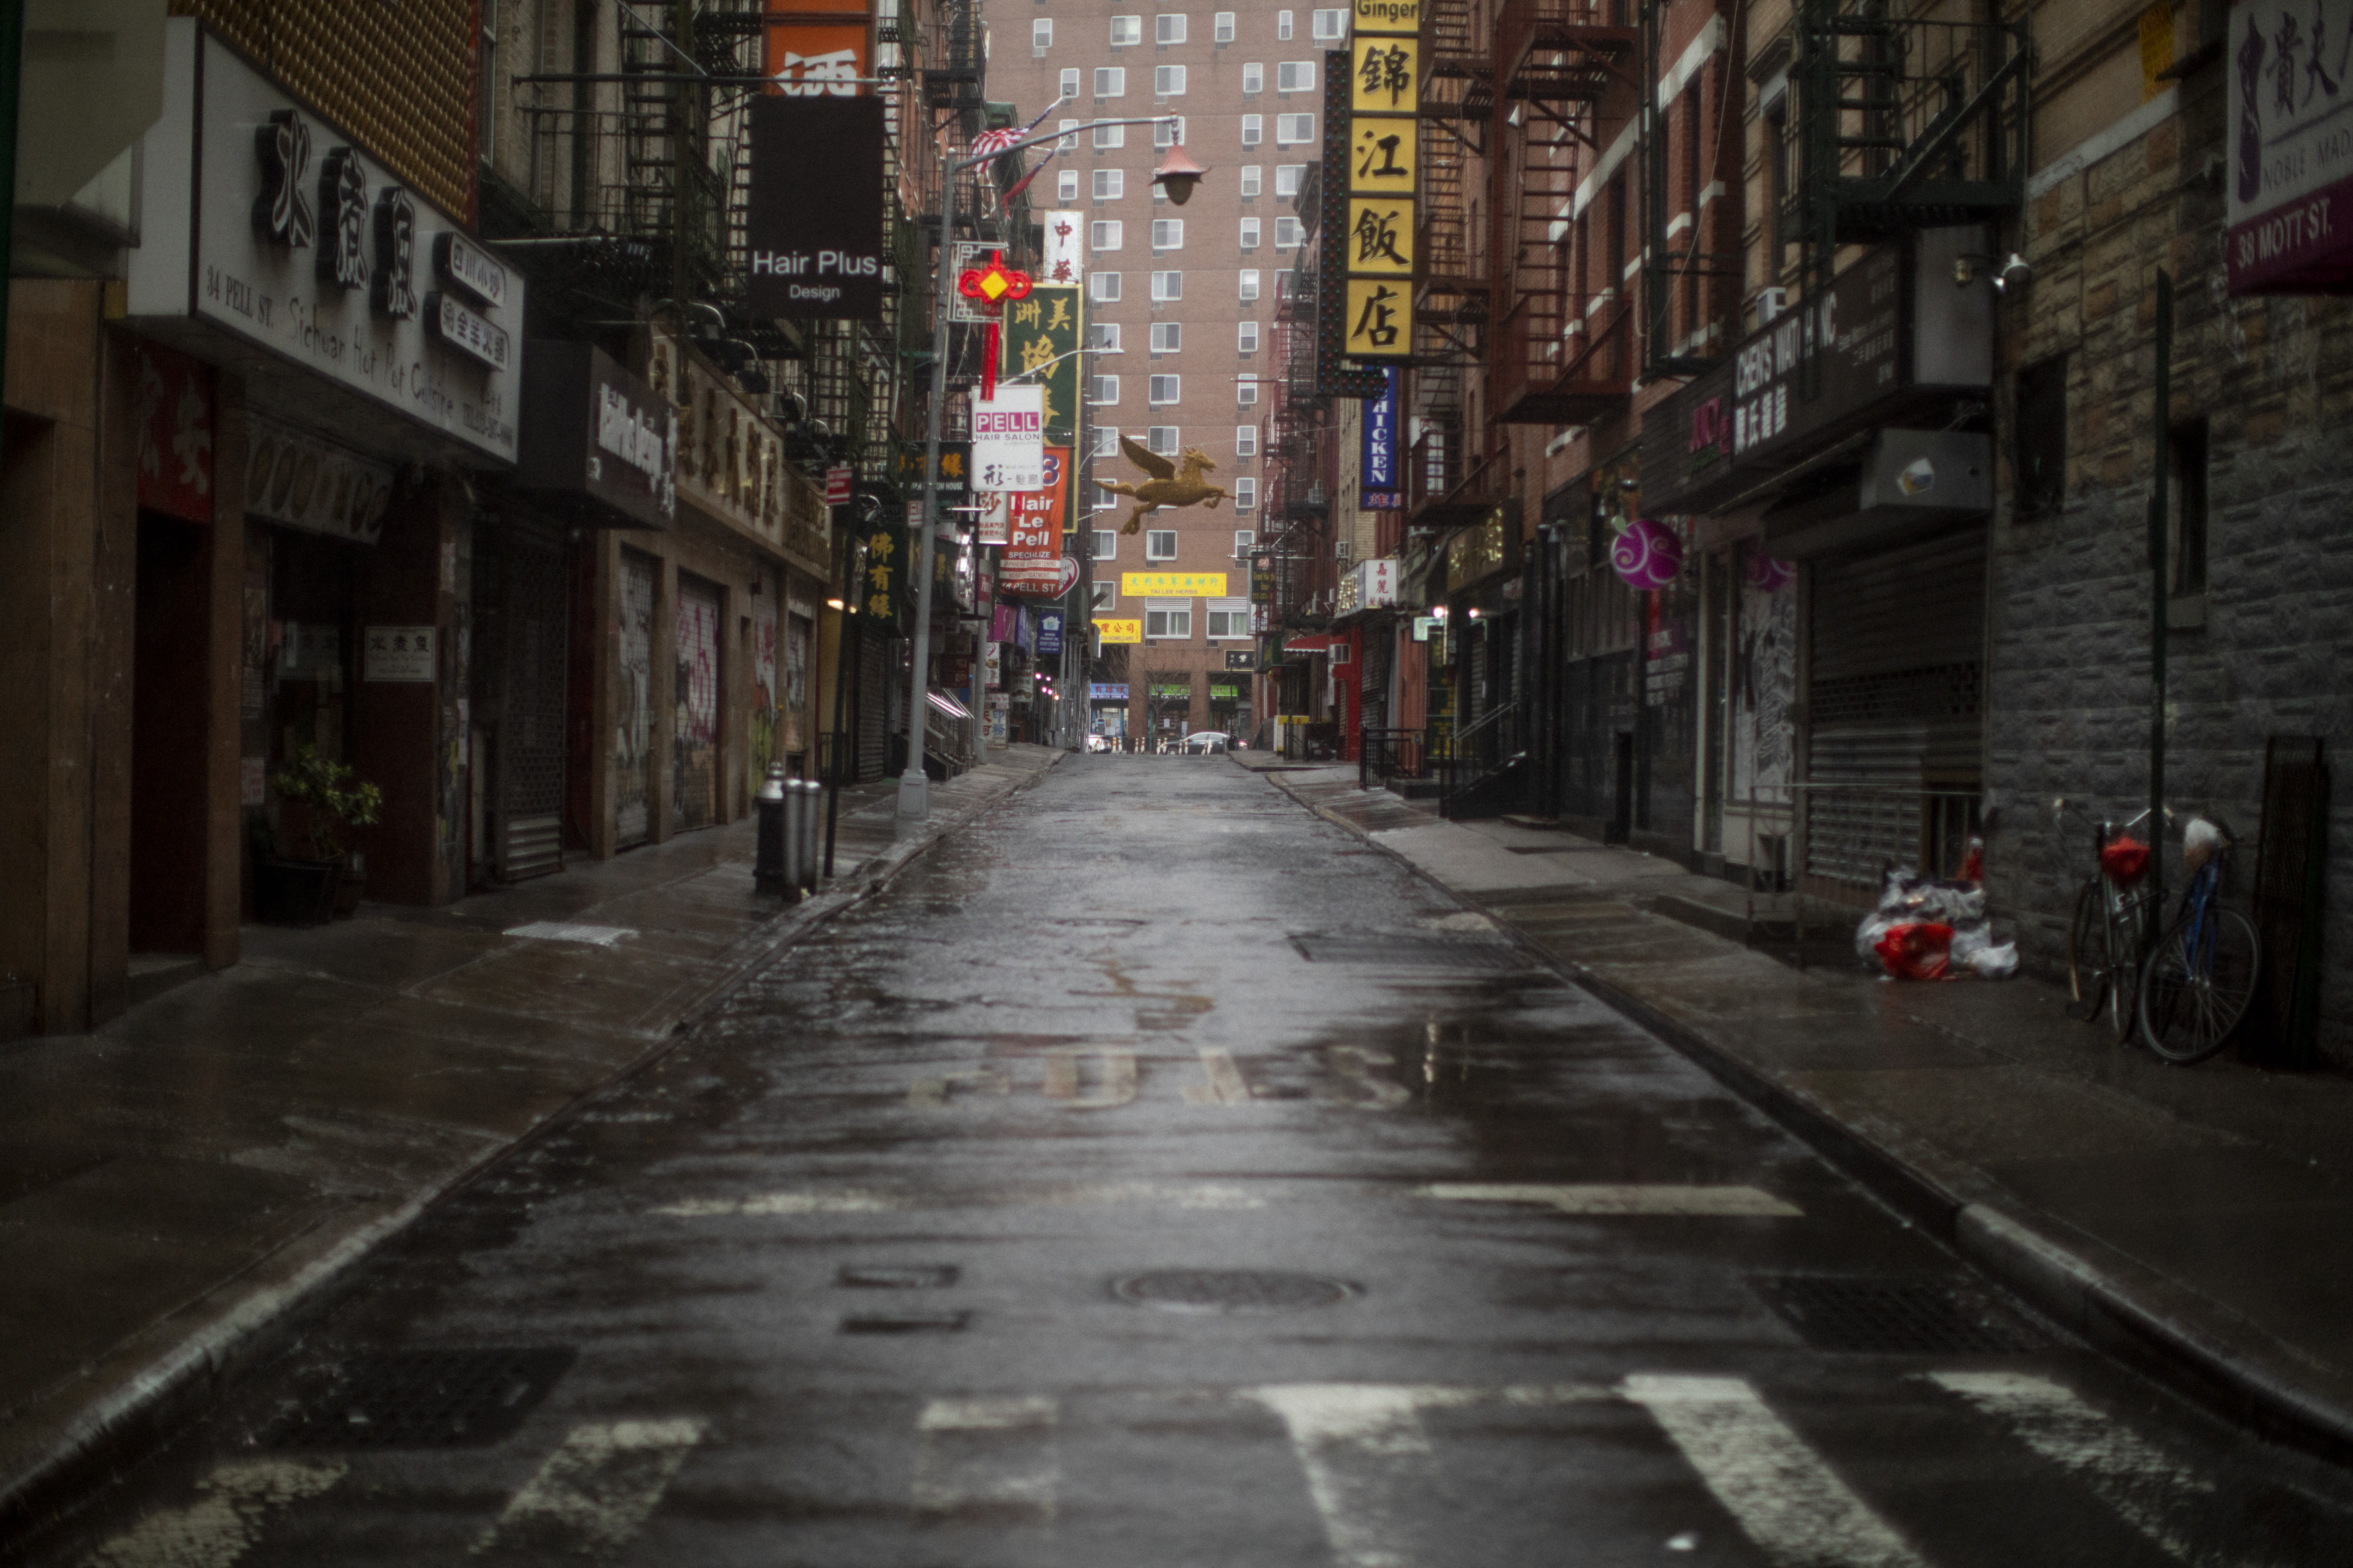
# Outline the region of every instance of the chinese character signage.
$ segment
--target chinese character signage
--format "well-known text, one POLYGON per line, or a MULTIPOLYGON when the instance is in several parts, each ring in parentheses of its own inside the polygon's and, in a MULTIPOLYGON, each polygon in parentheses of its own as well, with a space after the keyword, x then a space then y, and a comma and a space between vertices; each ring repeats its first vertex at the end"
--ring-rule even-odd
POLYGON ((975 398, 972 407, 972 463, 975 485, 983 491, 1030 491, 1043 489, 1046 483, 1043 420, 1043 388, 1033 384, 999 384, 995 398, 975 398))
POLYGON ((1106 701, 1125 702, 1129 700, 1129 689, 1126 683, 1092 683, 1090 687, 1090 700, 1093 701, 1106 701))
POLYGON ((2228 80, 2226 263, 2231 293, 2353 293, 2353 142, 2344 118, 2353 98, 2353 0, 2258 0, 2229 8, 2230 34, 2225 64, 2228 80))
POLYGON ((1043 216, 1044 257, 1037 276, 1040 283, 1078 284, 1085 275, 1083 241, 1086 215, 1077 211, 1050 211, 1043 216))
POLYGON ((1351 110, 1356 114, 1414 116, 1418 111, 1418 40, 1412 37, 1358 36, 1352 47, 1351 110))
POLYGON ((912 569, 910 563, 910 535, 906 527, 886 511, 867 526, 860 538, 860 578, 852 584, 853 600, 860 613, 889 622, 897 620, 907 594, 912 569))
MULTIPOLYGON (((961 504, 969 490, 970 443, 963 441, 944 441, 940 444, 937 471, 934 478, 941 493, 943 505, 961 504)), ((929 448, 927 443, 910 443, 901 449, 900 489, 919 495, 923 487, 923 467, 929 448)))
POLYGON ((880 321, 882 312, 883 199, 883 104, 878 98, 777 97, 758 98, 750 108, 752 170, 746 223, 749 272, 744 295, 754 314, 784 319, 880 321))
MULTIPOLYGON (((1360 361, 1404 361, 1413 353, 1413 296, 1419 43, 1407 22, 1358 15, 1350 49, 1327 54, 1327 131, 1321 230, 1319 331, 1327 356, 1335 342, 1339 356, 1360 361)), ((1372 398, 1385 383, 1366 377, 1371 391, 1348 390, 1351 395, 1372 398)), ((1318 376, 1343 391, 1336 365, 1332 374, 1318 376)))
POLYGON ((373 683, 432 683, 437 677, 436 627, 428 626, 371 626, 364 630, 363 680, 373 683))
POLYGON ((138 426, 137 502, 142 507, 196 523, 212 522, 214 440, 211 367, 157 343, 140 342, 135 353, 134 416, 138 426))
POLYGON ((1400 491, 1398 395, 1399 372, 1393 366, 1383 370, 1384 389, 1379 396, 1362 405, 1360 503, 1365 510, 1397 510, 1405 504, 1400 491))
POLYGON ((1003 375, 1021 378, 1044 389, 1043 429, 1047 444, 1076 447, 1082 356, 1077 353, 1082 341, 1081 290, 1076 285, 1039 282, 1026 298, 1007 303, 1003 316, 1003 375))
POLYGON ((842 4, 839 0, 769 0, 764 8, 765 26, 765 70, 777 97, 851 99, 863 93, 859 79, 869 77, 869 23, 860 14, 866 7, 842 4))
POLYGON ((1103 645, 1141 644, 1143 640, 1143 623, 1142 619, 1097 618, 1093 624, 1103 645))
POLYGON ((1221 573, 1128 572, 1122 574, 1121 594, 1131 596, 1222 598, 1226 596, 1227 574, 1221 573))

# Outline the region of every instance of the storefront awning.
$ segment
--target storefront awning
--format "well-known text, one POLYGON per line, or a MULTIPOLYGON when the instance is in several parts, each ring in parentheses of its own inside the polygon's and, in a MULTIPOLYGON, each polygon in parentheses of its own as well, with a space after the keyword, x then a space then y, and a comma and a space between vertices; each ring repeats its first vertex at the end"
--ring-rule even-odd
POLYGON ((971 716, 970 710, 953 697, 936 690, 927 692, 931 705, 944 714, 954 719, 969 720, 971 716))

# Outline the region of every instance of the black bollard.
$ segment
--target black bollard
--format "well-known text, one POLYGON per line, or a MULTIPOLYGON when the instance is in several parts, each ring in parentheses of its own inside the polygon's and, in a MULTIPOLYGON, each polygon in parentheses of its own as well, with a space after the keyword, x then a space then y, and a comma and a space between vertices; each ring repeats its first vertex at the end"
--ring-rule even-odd
POLYGON ((754 796, 758 816, 755 866, 755 889, 759 893, 797 898, 798 890, 791 886, 786 873, 785 813, 786 788, 782 763, 772 763, 767 776, 754 796))

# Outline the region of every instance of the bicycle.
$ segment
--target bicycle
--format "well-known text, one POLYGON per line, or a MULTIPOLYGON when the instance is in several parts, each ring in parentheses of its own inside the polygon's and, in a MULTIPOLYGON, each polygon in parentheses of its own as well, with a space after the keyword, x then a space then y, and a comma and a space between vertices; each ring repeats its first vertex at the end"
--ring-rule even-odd
POLYGON ((2094 868, 2080 889, 2068 931, 2069 1015, 2085 1021, 2096 1019, 2106 1004, 2112 1037, 2121 1045, 2133 1035, 2139 963, 2147 944, 2156 912, 2149 889, 2144 885, 2148 848, 2129 836, 2150 819, 2147 809, 2121 826, 2105 819, 2095 823, 2063 796, 2052 803, 2054 819, 2074 815, 2093 829, 2094 868))
POLYGON ((2224 1048, 2243 1022, 2254 994, 2262 961, 2261 942, 2251 921, 2238 910, 2222 906, 2220 896, 2233 843, 2225 828, 2202 819, 2193 819, 2185 834, 2185 863, 2190 874, 2177 915, 2152 950, 2140 978, 2137 1013, 2140 1038, 2161 1058, 2182 1066, 2201 1062, 2224 1048))

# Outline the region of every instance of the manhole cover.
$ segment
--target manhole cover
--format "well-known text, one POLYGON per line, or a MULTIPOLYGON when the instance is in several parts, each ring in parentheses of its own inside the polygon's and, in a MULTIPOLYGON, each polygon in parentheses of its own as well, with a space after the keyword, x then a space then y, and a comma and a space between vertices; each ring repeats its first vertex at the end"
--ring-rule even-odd
POLYGON ((1293 935, 1291 941, 1307 962, 1379 965, 1394 968, 1431 968, 1490 973, 1524 967, 1525 962, 1515 946, 1497 942, 1441 938, 1408 933, 1371 933, 1293 935))
POLYGON ((1753 1289, 1811 1348, 1832 1352, 1915 1354, 2003 1354, 2027 1352, 2043 1348, 2042 1341, 1973 1295, 1938 1282, 1786 1275, 1751 1280, 1753 1289))
POLYGON ((1128 1302, 1175 1311, 1202 1313, 1268 1313, 1305 1310, 1334 1305, 1356 1293, 1357 1288, 1343 1281, 1308 1274, 1243 1270, 1175 1269, 1142 1273, 1116 1281, 1113 1295, 1128 1302))
POLYGON ((271 1447, 376 1448, 490 1446, 510 1436, 577 1358, 569 1348, 493 1348, 410 1352, 351 1358, 326 1370, 305 1393, 299 1408, 282 1417, 262 1438, 271 1447))

